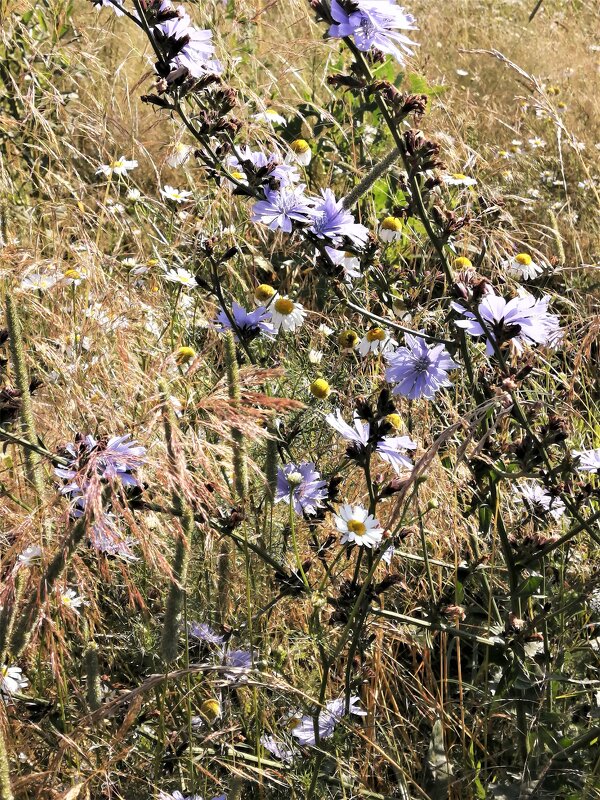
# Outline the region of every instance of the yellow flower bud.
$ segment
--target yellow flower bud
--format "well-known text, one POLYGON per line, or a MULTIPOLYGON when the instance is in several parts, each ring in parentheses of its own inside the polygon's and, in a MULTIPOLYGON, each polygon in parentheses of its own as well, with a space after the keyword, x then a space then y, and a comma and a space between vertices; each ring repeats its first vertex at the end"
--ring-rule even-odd
POLYGON ((320 400, 326 399, 330 395, 331 389, 329 384, 325 379, 319 378, 312 382, 310 387, 310 391, 314 397, 320 400))

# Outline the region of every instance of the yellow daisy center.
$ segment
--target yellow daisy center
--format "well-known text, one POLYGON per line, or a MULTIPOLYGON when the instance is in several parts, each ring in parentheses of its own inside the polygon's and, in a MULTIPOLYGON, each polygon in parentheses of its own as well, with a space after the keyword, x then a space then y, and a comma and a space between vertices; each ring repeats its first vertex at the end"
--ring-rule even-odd
POLYGON ((294 308, 294 302, 287 298, 278 298, 275 302, 274 306, 276 311, 280 314, 285 316, 289 315, 293 312, 294 308))
POLYGON ((464 180, 468 177, 464 174, 460 173, 454 173, 452 177, 457 180, 464 180))
POLYGON ((456 269, 463 270, 468 269, 473 267, 472 263, 470 259, 466 257, 457 257, 454 262, 454 266, 456 269))
POLYGON ((401 231, 402 227, 402 220, 396 217, 389 216, 384 219, 381 224, 381 228, 384 230, 388 230, 396 232, 401 231))
POLYGON ((77 270, 73 269, 69 269, 65 271, 64 276, 66 278, 72 279, 76 280, 81 278, 81 275, 77 270))
POLYGON ((302 155, 309 151, 310 146, 306 140, 302 139, 297 139, 290 144, 291 150, 298 155, 302 155))
POLYGON ((357 536, 363 536, 366 532, 366 527, 364 523, 358 520, 348 520, 347 526, 349 531, 353 533, 357 536))
POLYGON ((233 171, 230 173, 233 178, 237 180, 241 180, 245 177, 243 173, 239 171, 233 171))
POLYGON ((186 362, 192 359, 196 354, 195 350, 191 347, 187 346, 182 346, 177 349, 176 353, 176 357, 177 361, 182 362, 186 362))
POLYGON ((386 338, 386 334, 384 330, 379 327, 375 327, 369 331, 366 335, 367 341, 371 343, 375 341, 384 341, 386 338))
POLYGON ((275 289, 267 284, 262 284, 257 287, 255 293, 255 297, 258 302, 266 302, 272 298, 275 293, 275 289))
POLYGON ((523 266, 528 266, 532 264, 532 259, 530 255, 525 253, 521 253, 515 256, 515 261, 523 266))

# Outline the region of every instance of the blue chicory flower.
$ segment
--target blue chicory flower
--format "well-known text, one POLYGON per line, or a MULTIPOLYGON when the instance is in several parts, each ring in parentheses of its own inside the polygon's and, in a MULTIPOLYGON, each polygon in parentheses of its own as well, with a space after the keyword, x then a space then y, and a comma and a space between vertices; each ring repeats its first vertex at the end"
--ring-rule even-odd
POLYGON ((329 35, 334 38, 352 37, 358 49, 364 52, 374 48, 394 56, 400 64, 404 64, 406 55, 412 55, 411 47, 417 44, 399 31, 416 30, 415 18, 403 8, 388 0, 331 0, 331 14, 335 22, 329 29, 329 35))
POLYGON ((422 337, 405 334, 406 344, 393 352, 384 354, 389 366, 386 370, 385 377, 387 381, 395 385, 393 389, 393 394, 400 394, 412 400, 420 398, 433 399, 437 391, 443 387, 451 385, 448 375, 449 371, 459 366, 449 355, 442 343, 430 347, 422 337))
POLYGON ((320 479, 320 475, 311 461, 297 465, 291 462, 278 470, 275 503, 283 501, 288 503, 292 502, 295 513, 299 515, 304 514, 317 514, 317 509, 323 505, 322 501, 327 498, 327 482, 320 479))

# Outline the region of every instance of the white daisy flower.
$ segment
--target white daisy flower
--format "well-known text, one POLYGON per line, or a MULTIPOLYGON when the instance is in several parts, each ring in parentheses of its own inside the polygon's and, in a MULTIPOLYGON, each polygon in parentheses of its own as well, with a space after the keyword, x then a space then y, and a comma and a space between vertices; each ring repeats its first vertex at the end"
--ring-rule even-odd
POLYGON ((287 297, 283 296, 277 296, 269 307, 272 316, 271 321, 276 331, 289 332, 294 331, 302 325, 307 314, 302 305, 293 301, 287 297))
POLYGON ((96 172, 96 174, 102 174, 107 178, 113 175, 122 176, 126 176, 128 172, 132 170, 138 166, 138 162, 135 160, 127 160, 123 155, 120 158, 106 165, 101 165, 96 172))
POLYGON ((140 190, 136 188, 130 188, 126 194, 126 199, 132 202, 136 202, 140 200, 142 195, 140 190))
POLYGON ((166 272, 164 277, 168 281, 179 284, 187 288, 194 288, 198 285, 192 273, 183 268, 179 267, 179 268, 170 270, 166 272))
POLYGON ((262 121, 283 126, 287 124, 287 119, 270 107, 265 110, 265 111, 252 115, 252 119, 258 121, 262 121))
POLYGON ((8 696, 14 693, 18 693, 28 686, 28 680, 23 677, 21 668, 13 666, 3 665, 0 669, 0 694, 8 696))
POLYGON ((61 594, 60 599, 61 604, 66 607, 73 610, 75 613, 79 613, 78 609, 83 605, 83 600, 73 589, 69 589, 61 594))
POLYGON ((290 143, 290 151, 289 158, 285 161, 294 161, 302 166, 309 166, 312 156, 312 152, 309 143, 303 139, 297 139, 290 143))
POLYGON ((527 140, 529 144, 532 149, 542 149, 546 147, 546 142, 542 139, 538 137, 534 137, 527 140))
POLYGON ((316 365, 320 364, 323 358, 323 352, 319 350, 311 349, 308 355, 308 359, 311 364, 316 365))
POLYGON ((444 175, 443 180, 446 185, 455 186, 463 186, 468 187, 475 186, 477 183, 476 179, 469 177, 464 174, 460 173, 456 173, 454 174, 444 175))
POLYGON ((57 282, 57 277, 52 275, 45 275, 37 273, 32 273, 21 281, 21 288, 27 290, 45 291, 52 288, 57 282))
POLYGON ((526 253, 519 253, 511 259, 504 261, 503 266, 511 277, 520 280, 533 280, 543 273, 544 269, 541 265, 533 261, 532 257, 526 253))
POLYGON ((330 327, 323 323, 321 324, 320 324, 318 328, 318 332, 325 336, 330 336, 334 331, 334 329, 330 328, 330 327))
POLYGON ((361 505, 343 504, 334 518, 338 531, 342 533, 341 544, 354 544, 371 548, 376 546, 382 541, 383 529, 373 515, 369 514, 368 510, 361 505))
POLYGON ((398 344, 390 335, 388 331, 380 327, 373 327, 362 339, 358 346, 358 351, 362 357, 366 357, 370 353, 383 353, 393 351, 398 344))
POLYGON ((398 240, 402 237, 403 224, 401 218, 390 216, 387 217, 381 222, 379 230, 379 237, 383 242, 388 243, 398 240))
POLYGON ((63 278, 66 285, 73 286, 78 286, 88 277, 83 270, 81 270, 72 268, 65 271, 63 278))
POLYGON ((39 546, 29 546, 18 555, 19 566, 24 566, 28 567, 40 561, 42 554, 42 548, 39 546))
POLYGON ((169 185, 166 185, 159 191, 164 199, 177 203, 182 203, 188 201, 192 196, 192 192, 185 190, 179 190, 169 185))
POLYGON ((189 159, 195 147, 192 146, 180 142, 173 145, 166 160, 167 165, 172 168, 176 168, 186 163, 189 159))

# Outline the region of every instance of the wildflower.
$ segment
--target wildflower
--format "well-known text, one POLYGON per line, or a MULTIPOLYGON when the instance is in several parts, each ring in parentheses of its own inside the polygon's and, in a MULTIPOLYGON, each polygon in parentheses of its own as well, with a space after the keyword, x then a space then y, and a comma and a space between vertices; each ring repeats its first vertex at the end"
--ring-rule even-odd
POLYGON ((284 126, 287 124, 287 119, 270 107, 265 110, 266 111, 255 113, 257 114, 252 115, 252 119, 259 121, 264 121, 273 124, 284 126))
POLYGON ((168 184, 159 190, 164 199, 176 203, 182 203, 187 201, 192 195, 192 191, 182 190, 178 190, 168 184))
POLYGON ((546 142, 542 139, 538 137, 528 139, 529 146, 533 149, 542 149, 546 147, 546 142))
POLYGON ((120 158, 106 165, 102 165, 97 169, 96 174, 102 174, 107 178, 112 176, 113 174, 119 176, 125 176, 139 165, 136 160, 127 160, 123 155, 120 158))
POLYGON ((185 164, 189 159, 194 149, 191 145, 189 145, 179 142, 173 145, 166 160, 167 165, 172 168, 176 168, 185 164))
POLYGON ((0 669, 0 695, 9 696, 15 693, 19 693, 28 686, 28 680, 22 674, 21 668, 14 666, 3 665, 0 669))
POLYGON ((57 282, 57 277, 50 275, 45 275, 37 273, 33 273, 23 279, 21 283, 21 289, 29 289, 39 291, 45 291, 52 288, 57 282))
POLYGON ((193 347, 185 346, 180 346, 175 352, 175 359, 178 364, 184 364, 188 362, 195 357, 196 353, 193 347))
POLYGON ((294 221, 308 225, 311 221, 312 203, 304 194, 304 185, 300 184, 296 186, 282 186, 277 190, 265 189, 265 200, 257 201, 253 206, 251 218, 253 222, 260 222, 267 225, 271 231, 279 228, 288 233, 292 231, 294 221))
POLYGON ((393 428, 397 430, 401 429, 402 425, 402 421, 400 415, 396 413, 391 413, 386 415, 385 419, 393 428))
POLYGON ((326 399, 331 393, 331 389, 329 384, 325 379, 319 378, 311 383, 310 387, 310 391, 313 396, 317 399, 322 400, 326 399))
POLYGON ((272 736, 264 734, 260 739, 261 745, 274 756, 285 763, 292 763, 294 756, 294 750, 286 745, 283 741, 272 736))
POLYGON ((473 268, 473 264, 469 258, 462 256, 454 259, 453 265, 454 269, 459 270, 457 271, 469 270, 473 268))
POLYGON ((276 290, 272 287, 266 284, 260 284, 256 289, 254 295, 254 300, 261 305, 270 302, 276 293, 276 290))
POLYGON ((175 53, 169 63, 172 70, 186 69, 192 77, 198 78, 209 73, 219 74, 222 70, 222 64, 213 58, 215 48, 212 41, 212 32, 205 29, 201 30, 192 25, 190 17, 185 11, 181 11, 178 15, 156 25, 154 31, 157 39, 166 44, 171 51, 175 53))
POLYGON ((587 604, 590 610, 595 614, 600 615, 600 589, 594 589, 588 599, 587 604))
POLYGON ((352 214, 343 207, 343 200, 337 201, 333 192, 329 188, 321 191, 322 198, 312 198, 313 206, 312 213, 315 219, 308 230, 321 239, 328 239, 335 245, 340 245, 345 237, 357 247, 363 246, 366 242, 368 237, 368 229, 364 226, 355 222, 352 214))
POLYGON ((41 561, 42 553, 42 547, 33 545, 28 547, 19 554, 18 557, 19 566, 29 567, 41 561))
MULTIPOLYGON (((157 800, 204 800, 200 795, 194 795, 184 796, 180 791, 176 790, 172 793, 160 792, 157 800)), ((217 800, 216 798, 213 800, 217 800)))
POLYGON ((403 224, 401 219, 397 217, 389 216, 384 218, 380 225, 379 232, 379 236, 383 242, 388 243, 398 240, 402 237, 402 232, 403 224))
POLYGON ((578 451, 572 451, 572 457, 579 459, 575 469, 581 472, 587 472, 600 474, 600 447, 599 449, 578 451))
POLYGON ((63 277, 67 285, 79 286, 86 276, 83 272, 75 269, 69 269, 64 272, 63 277))
POLYGON ((250 164, 256 172, 261 171, 264 184, 273 179, 278 181, 280 186, 288 186, 298 183, 300 176, 296 167, 290 163, 281 163, 281 156, 276 152, 268 154, 260 150, 253 150, 248 146, 241 148, 235 148, 234 154, 227 157, 227 167, 234 172, 238 172, 244 180, 250 164))
POLYGON ((325 421, 347 441, 359 446, 364 447, 368 444, 370 432, 370 426, 368 422, 363 421, 355 414, 353 419, 354 427, 351 427, 343 418, 339 409, 336 409, 334 413, 330 413, 325 417, 325 421))
POLYGON ((194 638, 212 644, 219 645, 224 643, 225 637, 217 633, 206 623, 192 622, 189 626, 189 635, 194 638))
POLYGON ((416 449, 417 445, 407 436, 386 436, 381 439, 377 445, 376 451, 381 458, 392 466, 398 474, 404 470, 412 470, 413 466, 412 461, 401 451, 409 449, 416 449))
POLYGON ((378 545, 382 541, 383 530, 377 520, 361 505, 355 505, 343 504, 334 518, 338 531, 342 533, 341 544, 354 544, 371 548, 378 545))
POLYGON ((295 513, 299 515, 305 514, 316 514, 318 508, 323 505, 322 501, 327 498, 327 482, 322 479, 313 462, 305 462, 298 465, 290 463, 278 469, 277 482, 275 497, 275 503, 282 501, 292 503, 295 513))
POLYGON ((247 680, 247 676, 253 665, 254 652, 241 649, 230 651, 225 655, 225 665, 233 669, 233 671, 226 671, 223 673, 225 678, 230 681, 239 681, 243 682, 247 680))
POLYGON ((184 268, 179 267, 176 269, 172 269, 166 272, 164 276, 167 281, 177 283, 186 288, 194 288, 198 285, 193 274, 184 268))
POLYGON ((220 324, 222 331, 230 329, 234 331, 234 337, 237 341, 237 330, 249 339, 261 333, 269 336, 273 336, 275 332, 274 326, 269 321, 271 317, 271 312, 267 310, 264 306, 260 306, 253 311, 249 312, 233 300, 231 315, 237 329, 233 326, 229 317, 222 308, 217 317, 217 323, 220 324))
POLYGON ((542 516, 548 512, 555 520, 559 520, 565 510, 565 506, 562 500, 534 481, 520 483, 517 488, 519 493, 515 498, 516 501, 525 503, 531 510, 536 515, 542 516))
POLYGON ((323 352, 319 350, 311 349, 308 354, 308 359, 311 364, 316 365, 321 364, 323 357, 323 352))
POLYGON ((454 322, 457 326, 463 328, 472 336, 485 336, 487 355, 494 355, 494 342, 498 346, 511 339, 518 352, 522 351, 523 346, 535 344, 554 346, 562 336, 557 316, 548 313, 549 296, 545 295, 538 300, 532 295, 522 290, 518 296, 509 301, 491 292, 484 297, 478 308, 478 312, 484 323, 483 327, 472 312, 468 311, 458 303, 453 303, 452 307, 467 319, 454 322))
POLYGON ((361 277, 362 273, 360 267, 360 259, 353 253, 346 251, 340 251, 330 247, 326 246, 325 251, 333 264, 341 266, 343 270, 345 282, 352 283, 353 279, 361 277))
POLYGON ((394 384, 393 394, 400 394, 412 400, 420 398, 433 399, 437 391, 443 387, 451 385, 448 375, 449 371, 459 366, 449 355, 443 344, 439 344, 430 347, 422 337, 405 334, 406 345, 392 352, 385 355, 388 365, 385 375, 387 381, 394 384))
POLYGON ((134 543, 134 539, 130 537, 124 537, 118 528, 115 515, 106 512, 98 521, 94 523, 89 533, 90 544, 95 550, 108 556, 121 558, 127 561, 134 561, 138 560, 131 548, 134 543))
POLYGON ((141 193, 139 189, 135 188, 131 188, 127 190, 126 199, 132 202, 138 202, 141 198, 141 193))
POLYGON ((389 0, 355 0, 351 3, 346 0, 331 0, 331 15, 336 24, 331 25, 328 32, 332 38, 341 38, 352 36, 358 49, 365 52, 374 48, 395 57, 400 64, 404 64, 407 56, 414 54, 410 47, 417 45, 401 31, 415 30, 415 18, 399 6, 389 0))
POLYGON ((454 186, 461 186, 470 187, 476 185, 477 183, 476 179, 467 176, 461 173, 455 173, 457 174, 445 175, 443 176, 443 180, 447 185, 454 186))
POLYGON ((93 0, 93 5, 99 10, 104 7, 109 7, 115 12, 115 16, 119 17, 124 15, 124 11, 122 9, 122 5, 118 3, 112 2, 112 0, 93 0))
MULTIPOLYGON (((327 702, 325 710, 321 711, 318 718, 319 739, 326 739, 332 736, 337 725, 344 716, 346 703, 343 697, 336 700, 327 702)), ((304 746, 308 745, 312 746, 316 745, 314 722, 313 716, 305 715, 299 720, 298 724, 292 731, 292 735, 298 740, 299 744, 304 746)), ((366 712, 358 707, 359 698, 355 696, 350 698, 349 714, 365 716, 366 712)))
POLYGON ((290 150, 291 150, 293 159, 303 166, 308 166, 310 163, 312 155, 311 149, 309 143, 303 139, 297 139, 290 143, 290 150))
POLYGON ((215 722, 220 717, 222 712, 220 702, 215 698, 210 698, 202 702, 200 709, 203 716, 211 723, 215 722))
POLYGON ((504 267, 512 277, 522 280, 533 280, 542 274, 543 270, 542 266, 533 261, 532 257, 526 253, 520 253, 503 263, 504 267))
POLYGON ((140 446, 128 435, 113 437, 106 441, 97 441, 92 435, 79 436, 74 443, 67 445, 63 451, 69 462, 68 467, 55 467, 55 475, 70 483, 61 490, 63 494, 82 493, 82 488, 77 483, 73 483, 80 471, 94 469, 100 477, 108 480, 117 478, 126 486, 138 486, 138 480, 134 474, 143 462, 146 451, 145 447, 140 446))
POLYGON ((359 342, 359 336, 356 331, 349 329, 343 329, 338 335, 338 342, 343 352, 351 352, 355 349, 359 342))
POLYGON ((358 347, 358 351, 362 357, 366 357, 370 353, 385 353, 395 348, 398 344, 385 329, 376 326, 369 330, 360 342, 358 347))
POLYGON ((306 316, 306 312, 301 304, 293 301, 287 297, 283 296, 278 296, 273 302, 271 307, 272 323, 276 332, 293 332, 302 325, 306 316))
POLYGON ((72 609, 77 615, 79 612, 79 610, 83 604, 83 599, 72 589, 68 589, 60 595, 60 600, 61 604, 67 608, 72 609))

